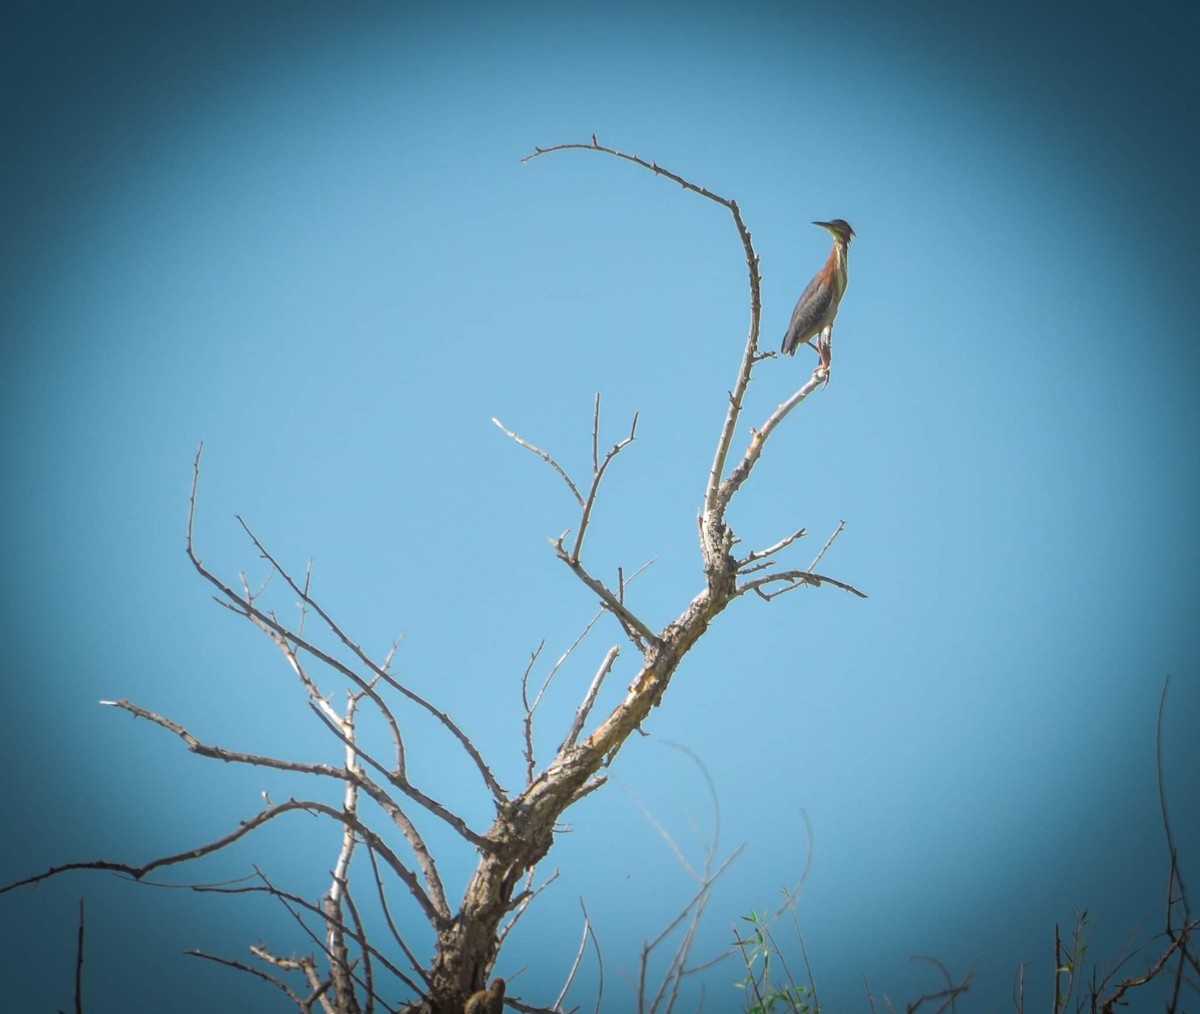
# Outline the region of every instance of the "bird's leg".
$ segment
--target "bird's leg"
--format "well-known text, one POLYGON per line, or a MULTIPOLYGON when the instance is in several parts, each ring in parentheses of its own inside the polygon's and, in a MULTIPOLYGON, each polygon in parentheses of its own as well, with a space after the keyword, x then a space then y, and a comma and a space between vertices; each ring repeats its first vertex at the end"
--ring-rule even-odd
POLYGON ((820 367, 825 369, 826 377, 823 386, 827 388, 831 373, 832 341, 833 326, 831 322, 822 332, 819 338, 818 352, 820 357, 820 367))
MULTIPOLYGON (((819 333, 815 342, 812 338, 806 340, 806 344, 818 353, 819 359, 818 370, 824 367, 827 369, 827 358, 821 340, 819 333)), ((828 372, 827 374, 826 386, 828 382, 828 372)))

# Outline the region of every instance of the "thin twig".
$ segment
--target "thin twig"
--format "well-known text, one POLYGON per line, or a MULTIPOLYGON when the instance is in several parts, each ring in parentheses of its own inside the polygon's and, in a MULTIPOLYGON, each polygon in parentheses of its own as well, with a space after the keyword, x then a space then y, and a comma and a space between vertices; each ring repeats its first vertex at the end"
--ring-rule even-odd
POLYGON ((745 572, 745 568, 749 565, 778 553, 794 542, 806 536, 808 531, 804 528, 801 529, 763 550, 750 552, 738 565, 739 570, 745 572))
POLYGON ((592 450, 593 476, 599 472, 599 458, 598 454, 601 395, 597 391, 594 401, 594 412, 592 434, 592 450))
MULTIPOLYGON (((368 857, 371 863, 374 881, 376 885, 381 909, 393 938, 404 953, 412 968, 424 981, 427 987, 431 984, 431 977, 427 970, 422 966, 409 946, 397 929, 388 904, 380 871, 373 847, 367 842, 368 857)), ((416 984, 397 969, 391 970, 418 995, 424 995, 422 991, 416 984)))
POLYGON ((313 563, 313 559, 310 557, 307 562, 305 570, 304 591, 298 605, 300 613, 300 620, 298 626, 298 632, 303 635, 308 613, 307 599, 311 590, 313 563))
MULTIPOLYGON (((532 784, 534 775, 532 739, 532 723, 533 717, 556 675, 567 660, 581 644, 607 610, 602 607, 588 622, 575 640, 560 656, 546 677, 532 704, 528 703, 523 681, 522 692, 527 714, 525 726, 527 759, 529 763, 527 769, 527 786, 532 784)), ((647 563, 636 572, 634 577, 651 564, 647 563)))
POLYGON ((84 1009, 83 998, 83 976, 85 933, 85 908, 84 901, 81 897, 79 904, 79 923, 77 941, 77 953, 75 973, 74 998, 75 1014, 83 1014, 84 1009))
POLYGON ((1144 975, 1124 980, 1109 998, 1100 1002, 1101 1014, 1110 1014, 1121 1002, 1124 996, 1129 990, 1146 984, 1155 978, 1161 972, 1172 955, 1178 949, 1184 949, 1190 935, 1200 928, 1200 919, 1182 927, 1177 937, 1164 952, 1159 959, 1144 975))
POLYGON ((868 596, 851 585, 829 577, 812 573, 808 571, 793 570, 775 573, 768 576, 739 584, 737 593, 742 594, 749 591, 753 591, 766 601, 800 587, 805 586, 819 587, 825 583, 866 600, 868 596), (762 590, 765 586, 777 582, 787 583, 785 587, 769 593, 762 590))
POLYGON ((766 442, 772 433, 791 411, 801 403, 820 386, 821 380, 815 373, 806 383, 774 411, 759 430, 752 430, 751 440, 742 459, 714 494, 714 509, 719 515, 727 508, 733 496, 746 480, 763 452, 766 442))
POLYGON ((697 893, 689 903, 655 940, 644 944, 640 963, 638 1000, 639 1010, 645 1009, 646 999, 646 978, 650 956, 685 919, 689 921, 686 927, 649 1006, 651 1014, 660 1009, 665 1000, 668 1014, 676 1008, 684 978, 703 971, 726 959, 733 952, 728 950, 707 962, 689 966, 690 954, 711 896, 713 886, 740 852, 740 847, 717 869, 716 863, 720 845, 721 814, 719 797, 707 767, 694 752, 680 744, 664 741, 664 745, 683 753, 696 764, 707 786, 713 808, 714 820, 711 840, 704 843, 704 863, 702 871, 697 871, 688 861, 670 834, 627 788, 623 787, 674 852, 679 863, 700 885, 697 893))
MULTIPOLYGON (((513 913, 510 919, 497 931, 497 950, 501 946, 527 910, 532 901, 551 886, 560 877, 560 871, 557 868, 545 882, 535 889, 528 889, 510 899, 507 906, 513 913)), ((531 868, 526 882, 531 885, 534 872, 531 868)))
MULTIPOLYGON (((358 1010, 353 994, 352 981, 365 986, 365 981, 356 973, 357 960, 352 962, 338 954, 338 945, 330 942, 312 930, 296 907, 302 908, 314 914, 332 930, 335 936, 343 938, 348 930, 365 953, 372 949, 364 936, 346 925, 339 912, 333 914, 327 906, 318 905, 281 890, 256 865, 255 872, 263 885, 259 890, 264 890, 277 900, 301 930, 325 956, 330 968, 330 975, 322 980, 312 958, 289 959, 269 954, 263 945, 251 948, 251 952, 263 960, 284 968, 303 971, 313 992, 308 1003, 319 1001, 327 1014, 340 1014, 358 1010), (340 998, 337 1009, 326 997, 331 990, 340 998), (340 974, 339 968, 344 969, 345 975, 340 974)), ((234 890, 227 893, 242 893, 250 888, 234 890)))
MULTIPOLYGON (((388 782, 426 809, 437 816, 469 842, 477 847, 484 847, 486 843, 485 837, 472 829, 462 817, 412 785, 403 774, 395 771, 388 771, 383 764, 360 747, 356 747, 357 757, 384 775, 388 782)), ((396 813, 401 812, 399 805, 364 773, 361 777, 360 785, 396 822, 402 829, 412 823, 406 818, 397 821, 396 813)), ((314 709, 317 716, 326 726, 333 735, 344 743, 345 739, 339 723, 330 722, 321 711, 314 709)), ((343 777, 338 769, 331 769, 339 777, 343 777)), ((420 852, 420 847, 414 843, 414 849, 420 852)))
MULTIPOLYGON (((1169 675, 1164 681, 1156 722, 1156 770, 1161 816, 1167 844, 1172 878, 1179 888, 1179 899, 1182 903, 1185 923, 1191 918, 1187 900, 1187 891, 1178 862, 1178 855, 1170 819, 1165 780, 1165 767, 1163 757, 1163 732, 1166 706, 1170 682, 1169 675)), ((1171 898, 1173 893, 1169 888, 1168 893, 1167 928, 1168 935, 1172 935, 1171 912, 1173 904, 1171 898)))
POLYGON ((639 983, 639 1011, 643 1009, 642 1000, 644 993, 647 965, 650 953, 658 947, 711 892, 713 884, 718 880, 741 854, 746 847, 744 843, 734 850, 721 864, 710 877, 706 878, 699 888, 681 910, 653 940, 643 945, 639 983))
POLYGON ((620 650, 618 646, 613 646, 606 654, 590 685, 580 706, 577 710, 571 726, 564 741, 559 748, 559 754, 574 746, 595 702, 603 681, 612 669, 620 650))
POLYGON ((573 983, 584 956, 591 931, 591 922, 582 898, 579 901, 584 917, 583 933, 578 951, 562 988, 552 1007, 556 1011, 561 1010, 562 1005, 573 983))
POLYGON ((550 454, 528 442, 506 427, 494 416, 492 422, 518 444, 535 454, 551 465, 567 485, 580 507, 584 507, 585 501, 578 488, 565 471, 550 454))
MULTIPOLYGON (((308 938, 329 958, 329 952, 325 944, 317 934, 313 932, 296 909, 300 908, 328 922, 328 916, 321 906, 304 898, 281 889, 271 882, 261 868, 254 866, 254 877, 262 883, 232 888, 221 884, 175 884, 143 881, 160 888, 193 890, 198 893, 213 893, 233 895, 266 893, 280 903, 308 938)), ((349 934, 357 941, 365 956, 369 955, 389 972, 418 992, 416 985, 377 948, 370 943, 355 915, 356 926, 349 926, 343 920, 337 919, 340 932, 349 934)))
MULTIPOLYGON (((594 592, 623 625, 627 633, 637 645, 634 632, 652 643, 658 639, 656 634, 641 620, 605 585, 590 574, 578 560, 573 560, 564 545, 565 534, 549 540, 554 548, 557 556, 594 592)), ((640 651, 643 645, 637 644, 640 651)))
MULTIPOLYGON (((765 923, 766 931, 769 935, 771 926, 780 918, 785 910, 789 912, 800 948, 813 998, 813 1009, 819 1011, 821 1007, 818 994, 815 976, 808 956, 803 934, 800 928, 796 907, 796 903, 810 875, 815 855, 815 838, 811 820, 806 810, 800 811, 804 823, 807 844, 804 864, 800 879, 792 890, 783 889, 784 905, 765 923)), ((779 951, 781 959, 783 951, 779 951)))
POLYGON ((226 958, 198 950, 184 951, 185 955, 211 961, 257 977, 276 986, 295 1004, 303 1010, 304 1001, 288 985, 281 980, 258 968, 235 959, 226 958))
POLYGON ((645 649, 644 640, 655 641, 655 634, 625 606, 622 581, 621 594, 615 594, 601 582, 591 576, 581 563, 581 554, 602 479, 609 465, 621 451, 636 439, 636 432, 639 415, 635 412, 629 435, 613 446, 601 462, 598 452, 600 401, 598 394, 595 403, 593 421, 593 479, 586 498, 581 496, 577 486, 552 456, 524 440, 494 419, 497 426, 521 445, 536 453, 550 464, 568 484, 582 508, 580 522, 572 548, 568 551, 565 545, 565 540, 570 530, 564 532, 556 539, 549 539, 557 554, 588 587, 598 594, 604 604, 616 617, 640 651, 645 649))
POLYGON ((1056 1014, 1063 1009, 1065 1000, 1060 988, 1060 977, 1064 970, 1060 929, 1059 925, 1056 921, 1054 929, 1054 1001, 1051 1009, 1056 1014))
MULTIPOLYGON (((604 988, 604 963, 598 939, 592 927, 591 934, 592 943, 596 955, 598 980, 596 1002, 594 1014, 601 1014, 604 988)), ((583 907, 583 903, 581 899, 581 907, 583 907)), ((585 918, 587 914, 584 908, 585 918)))
MULTIPOLYGON (((230 763, 237 763, 352 782, 371 796, 404 834, 422 869, 430 894, 427 900, 443 919, 450 918, 450 910, 436 867, 422 837, 399 805, 360 768, 339 768, 325 764, 289 761, 262 755, 248 754, 210 745, 200 741, 185 728, 169 719, 123 700, 101 703, 120 708, 172 732, 185 742, 192 753, 230 763)), ((470 829, 453 814, 449 814, 448 824, 462 823, 456 829, 468 840, 480 847, 487 845, 485 839, 470 829)), ((331 726, 331 730, 349 749, 354 745, 340 726, 331 726)), ((358 824, 356 816, 350 826, 358 824)), ((422 890, 420 900, 427 897, 422 890)), ((355 754, 366 758, 359 750, 355 754)))
POLYGON ((1012 994, 1013 1003, 1016 1014, 1025 1014, 1025 970, 1026 966, 1023 962, 1019 967, 1014 979, 1012 994))
POLYGON ((956 1011, 956 1002, 958 996, 969 991, 969 985, 974 973, 974 966, 972 965, 961 982, 956 985, 944 964, 935 958, 922 955, 915 955, 910 960, 930 963, 940 970, 947 984, 946 989, 924 995, 907 1005, 907 1014, 914 1014, 927 1002, 938 1000, 946 1000, 937 1010, 939 1014, 948 1008, 952 1011, 956 1011))
POLYGON ((747 953, 746 948, 750 941, 743 939, 738 933, 735 923, 734 928, 735 944, 741 954, 748 974, 746 978, 752 987, 755 999, 754 1010, 766 1010, 766 1004, 759 985, 759 976, 754 972, 753 963, 753 957, 747 953))
POLYGON ((845 528, 845 520, 841 520, 825 544, 809 566, 808 571, 811 572, 815 570, 823 557, 845 528))
MULTIPOLYGON (((374 1007, 377 999, 388 1010, 393 1009, 379 998, 375 991, 371 948, 362 947, 361 954, 363 971, 361 979, 365 993, 366 1008, 364 1014, 374 1014, 374 1007)), ((356 940, 362 944, 366 938, 358 908, 347 885, 344 890, 344 899, 354 924, 352 932, 356 940)))
MULTIPOLYGON (((634 413, 629 436, 615 444, 607 453, 603 461, 594 467, 593 480, 583 507, 581 519, 574 546, 571 552, 570 561, 575 564, 579 562, 586 534, 589 528, 592 514, 601 482, 610 464, 622 450, 635 440, 639 413, 634 413)), ((593 438, 594 458, 598 439, 600 396, 597 394, 593 438)))
POLYGON ((349 827, 374 846, 410 892, 435 930, 441 930, 450 918, 449 914, 438 909, 425 892, 416 876, 382 840, 379 836, 354 816, 322 802, 291 799, 284 803, 272 804, 262 811, 240 822, 236 829, 220 837, 190 850, 159 858, 140 866, 103 860, 70 863, 51 868, 44 873, 32 876, 0 888, 0 894, 24 886, 35 884, 67 871, 89 869, 123 873, 138 881, 154 870, 202 858, 229 846, 275 818, 294 811, 325 815, 349 827))
POLYGON ((533 779, 535 767, 535 761, 533 741, 533 718, 537 705, 541 699, 540 692, 534 704, 530 703, 528 692, 528 683, 529 677, 545 645, 544 639, 531 654, 530 659, 522 675, 520 686, 522 702, 525 714, 523 725, 524 754, 526 759, 527 773, 526 785, 531 784, 533 779))
POLYGON ((874 998, 871 992, 866 974, 863 972, 863 982, 870 1008, 872 1014, 876 1014, 874 998))

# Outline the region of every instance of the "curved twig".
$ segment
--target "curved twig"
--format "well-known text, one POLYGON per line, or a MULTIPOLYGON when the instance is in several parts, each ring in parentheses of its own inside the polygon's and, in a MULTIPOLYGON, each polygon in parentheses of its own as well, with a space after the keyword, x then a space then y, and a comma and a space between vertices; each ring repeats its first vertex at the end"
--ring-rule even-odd
POLYGON ((548 463, 565 482, 580 507, 584 507, 585 501, 578 488, 566 472, 549 453, 523 439, 517 434, 506 427, 494 416, 491 421, 503 432, 521 446, 527 449, 548 463))
POLYGON ((769 600, 787 592, 803 586, 819 587, 826 583, 863 599, 869 598, 866 594, 846 583, 829 577, 802 570, 792 570, 772 574, 768 576, 743 583, 738 585, 738 595, 753 591, 765 600, 769 600), (763 592, 765 585, 777 582, 786 582, 786 587, 770 592, 763 592))
POLYGON ((750 300, 750 319, 747 342, 736 382, 729 398, 729 405, 719 438, 707 484, 704 503, 706 512, 718 511, 718 491, 735 429, 741 412, 754 365, 763 358, 757 353, 761 322, 761 277, 759 271, 759 259, 754 249, 752 237, 743 219, 737 202, 714 193, 653 162, 649 162, 635 155, 600 145, 594 135, 591 143, 570 143, 537 149, 521 161, 527 163, 540 156, 563 150, 588 150, 607 154, 632 163, 675 182, 685 189, 720 205, 731 213, 744 249, 748 269, 750 300))

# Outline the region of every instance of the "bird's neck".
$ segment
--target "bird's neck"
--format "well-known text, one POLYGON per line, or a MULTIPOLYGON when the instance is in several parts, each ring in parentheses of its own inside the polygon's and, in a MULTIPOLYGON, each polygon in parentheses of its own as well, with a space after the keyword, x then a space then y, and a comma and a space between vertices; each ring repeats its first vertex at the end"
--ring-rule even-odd
POLYGON ((836 241, 835 242, 827 263, 827 270, 831 271, 838 287, 839 294, 845 289, 848 275, 848 244, 836 241))

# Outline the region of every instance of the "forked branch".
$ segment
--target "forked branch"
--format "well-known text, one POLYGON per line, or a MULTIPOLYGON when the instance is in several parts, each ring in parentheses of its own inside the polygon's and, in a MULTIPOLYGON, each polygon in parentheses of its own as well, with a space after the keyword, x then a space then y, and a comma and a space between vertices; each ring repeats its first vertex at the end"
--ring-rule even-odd
POLYGON ((867 595, 851 585, 830 577, 803 570, 790 570, 776 573, 739 584, 738 589, 739 595, 753 590, 763 600, 768 601, 788 592, 804 586, 817 587, 827 584, 845 591, 861 599, 867 599, 867 595), (784 585, 770 592, 763 590, 768 586, 777 583, 784 585))
POLYGON ((493 417, 493 423, 514 441, 546 461, 564 481, 575 496, 581 508, 581 516, 576 536, 570 549, 566 547, 567 532, 550 541, 557 555, 587 587, 597 594, 605 608, 612 612, 636 646, 644 651, 647 642, 653 642, 656 637, 653 631, 626 606, 624 599, 625 581, 621 579, 617 593, 588 572, 581 562, 581 553, 591 521, 600 485, 609 466, 620 453, 635 440, 639 415, 635 412, 628 436, 614 444, 601 460, 599 452, 599 436, 601 399, 597 393, 594 403, 592 435, 592 479, 586 497, 582 496, 577 485, 552 455, 522 438, 493 417))
POLYGON ((639 414, 635 412, 629 435, 609 449, 601 463, 599 459, 598 450, 601 399, 598 393, 595 398, 593 433, 593 478, 586 501, 583 506, 582 515, 577 536, 571 554, 570 562, 578 563, 600 485, 604 475, 613 459, 627 446, 635 440, 639 414))
POLYGON ((751 439, 743 457, 724 482, 713 492, 711 509, 718 515, 723 515, 733 497, 749 476, 760 457, 771 434, 788 415, 811 394, 821 386, 820 371, 816 371, 805 384, 775 410, 758 430, 751 430, 751 439))
POLYGON ((431 715, 450 732, 470 758, 498 804, 507 799, 506 794, 470 739, 450 716, 398 681, 382 666, 376 663, 361 649, 311 596, 307 586, 301 587, 267 550, 239 516, 239 521, 263 557, 307 606, 320 617, 334 636, 346 646, 373 674, 373 680, 366 680, 356 671, 256 606, 252 595, 238 593, 208 570, 195 552, 194 525, 201 460, 204 446, 201 442, 195 458, 187 527, 187 553, 196 571, 219 591, 226 604, 237 613, 251 619, 347 679, 373 703, 388 722, 394 738, 399 742, 399 732, 394 718, 374 685, 376 681, 382 682, 431 715))
POLYGON ((598 595, 602 602, 618 619, 628 634, 640 650, 644 650, 645 645, 639 640, 639 636, 649 642, 657 641, 657 635, 625 605, 621 598, 603 583, 591 575, 578 560, 573 560, 564 545, 564 535, 555 540, 551 540, 557 556, 574 572, 585 585, 598 595))

